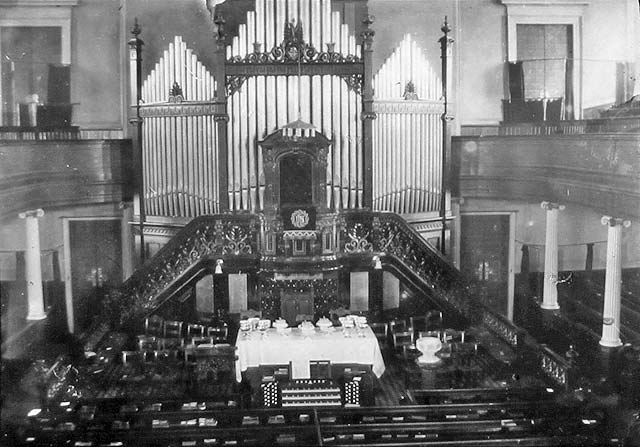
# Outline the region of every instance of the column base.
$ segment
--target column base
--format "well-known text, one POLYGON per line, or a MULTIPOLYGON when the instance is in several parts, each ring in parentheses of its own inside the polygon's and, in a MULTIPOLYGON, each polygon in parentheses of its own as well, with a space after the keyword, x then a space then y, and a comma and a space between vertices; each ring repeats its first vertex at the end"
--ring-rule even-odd
POLYGON ((607 340, 601 339, 598 344, 604 347, 612 347, 610 348, 618 347, 622 346, 622 343, 620 339, 614 340, 607 340))
POLYGON ((27 315, 26 320, 32 321, 37 320, 42 320, 47 318, 47 314, 46 313, 43 313, 39 314, 33 314, 27 315))
POLYGON ((555 304, 547 304, 543 302, 540 306, 542 309, 547 310, 559 310, 560 308, 560 307, 557 303, 555 304))

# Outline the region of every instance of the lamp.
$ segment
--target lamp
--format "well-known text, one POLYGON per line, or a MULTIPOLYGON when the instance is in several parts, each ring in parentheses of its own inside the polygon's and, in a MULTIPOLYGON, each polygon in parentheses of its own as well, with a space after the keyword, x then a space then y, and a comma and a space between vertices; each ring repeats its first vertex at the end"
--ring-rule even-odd
POLYGON ((381 262, 380 257, 376 255, 372 259, 374 269, 378 270, 382 269, 382 265, 381 262))
POLYGON ((223 273, 222 266, 224 262, 222 259, 217 259, 216 262, 216 264, 214 272, 216 274, 221 274, 223 273))

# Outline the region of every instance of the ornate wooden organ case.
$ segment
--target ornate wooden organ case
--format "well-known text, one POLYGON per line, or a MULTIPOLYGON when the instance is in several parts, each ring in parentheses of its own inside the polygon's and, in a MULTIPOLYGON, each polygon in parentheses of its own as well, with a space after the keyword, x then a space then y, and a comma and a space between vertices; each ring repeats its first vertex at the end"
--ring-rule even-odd
POLYGON ((438 216, 442 183, 441 82, 424 51, 407 34, 373 77, 372 68, 372 31, 365 0, 347 2, 352 8, 347 15, 344 2, 326 0, 228 0, 209 4, 215 28, 214 63, 206 68, 179 37, 167 48, 143 84, 142 93, 144 196, 146 216, 179 219, 229 211, 268 212, 272 205, 279 206, 280 176, 270 176, 262 143, 297 120, 307 123, 332 143, 326 147, 326 168, 321 175, 312 160, 314 205, 321 198, 324 211, 367 208, 424 216, 438 216))
POLYGON ((368 207, 372 204, 371 118, 372 100, 371 46, 373 35, 363 1, 353 10, 360 15, 356 26, 344 23, 341 12, 333 10, 331 0, 256 0, 252 2, 227 1, 210 8, 216 28, 215 64, 207 70, 179 38, 165 52, 145 81, 142 89, 143 147, 146 211, 149 216, 189 217, 227 211, 264 211, 271 204, 265 194, 270 182, 259 142, 298 119, 309 124, 332 143, 326 150, 326 168, 323 179, 314 179, 314 198, 323 197, 323 208, 335 210, 368 207))

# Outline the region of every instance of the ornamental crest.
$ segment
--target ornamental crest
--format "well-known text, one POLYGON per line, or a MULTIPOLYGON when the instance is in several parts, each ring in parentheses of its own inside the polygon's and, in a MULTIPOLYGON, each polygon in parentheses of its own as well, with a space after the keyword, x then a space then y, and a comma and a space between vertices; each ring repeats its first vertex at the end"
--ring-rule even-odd
POLYGON ((297 209, 291 213, 290 219, 293 226, 300 229, 306 227, 309 222, 309 215, 306 211, 301 209, 297 209))

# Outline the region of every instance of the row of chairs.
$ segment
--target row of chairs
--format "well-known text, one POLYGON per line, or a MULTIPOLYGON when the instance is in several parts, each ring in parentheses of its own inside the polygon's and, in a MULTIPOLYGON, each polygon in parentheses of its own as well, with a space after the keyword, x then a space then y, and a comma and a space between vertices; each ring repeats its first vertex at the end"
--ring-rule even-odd
POLYGON ((187 346, 182 345, 180 348, 162 349, 152 349, 149 347, 143 350, 130 351, 126 350, 121 352, 121 360, 123 364, 138 363, 150 363, 166 361, 183 361, 188 363, 202 357, 218 356, 222 355, 229 356, 235 356, 235 348, 229 344, 225 343, 220 343, 216 344, 210 343, 200 343, 187 346))
POLYGON ((196 347, 202 345, 211 346, 221 344, 227 344, 226 339, 227 339, 226 334, 221 334, 214 336, 208 336, 185 338, 168 338, 149 336, 144 335, 138 336, 137 343, 137 351, 162 350, 178 350, 190 347, 196 347))
POLYGON ((443 317, 441 311, 429 311, 425 315, 411 316, 408 320, 402 319, 395 319, 388 322, 374 323, 369 324, 382 346, 385 347, 390 343, 394 350, 401 349, 403 345, 413 345, 416 339, 425 336, 440 336, 443 330, 443 317))
POLYGON ((158 316, 152 316, 145 319, 144 331, 145 336, 169 338, 181 338, 186 337, 190 339, 201 337, 212 337, 219 341, 226 341, 228 334, 228 325, 211 326, 195 323, 187 323, 186 325, 181 321, 165 320, 158 316), (186 328, 186 333, 182 331, 186 328))

